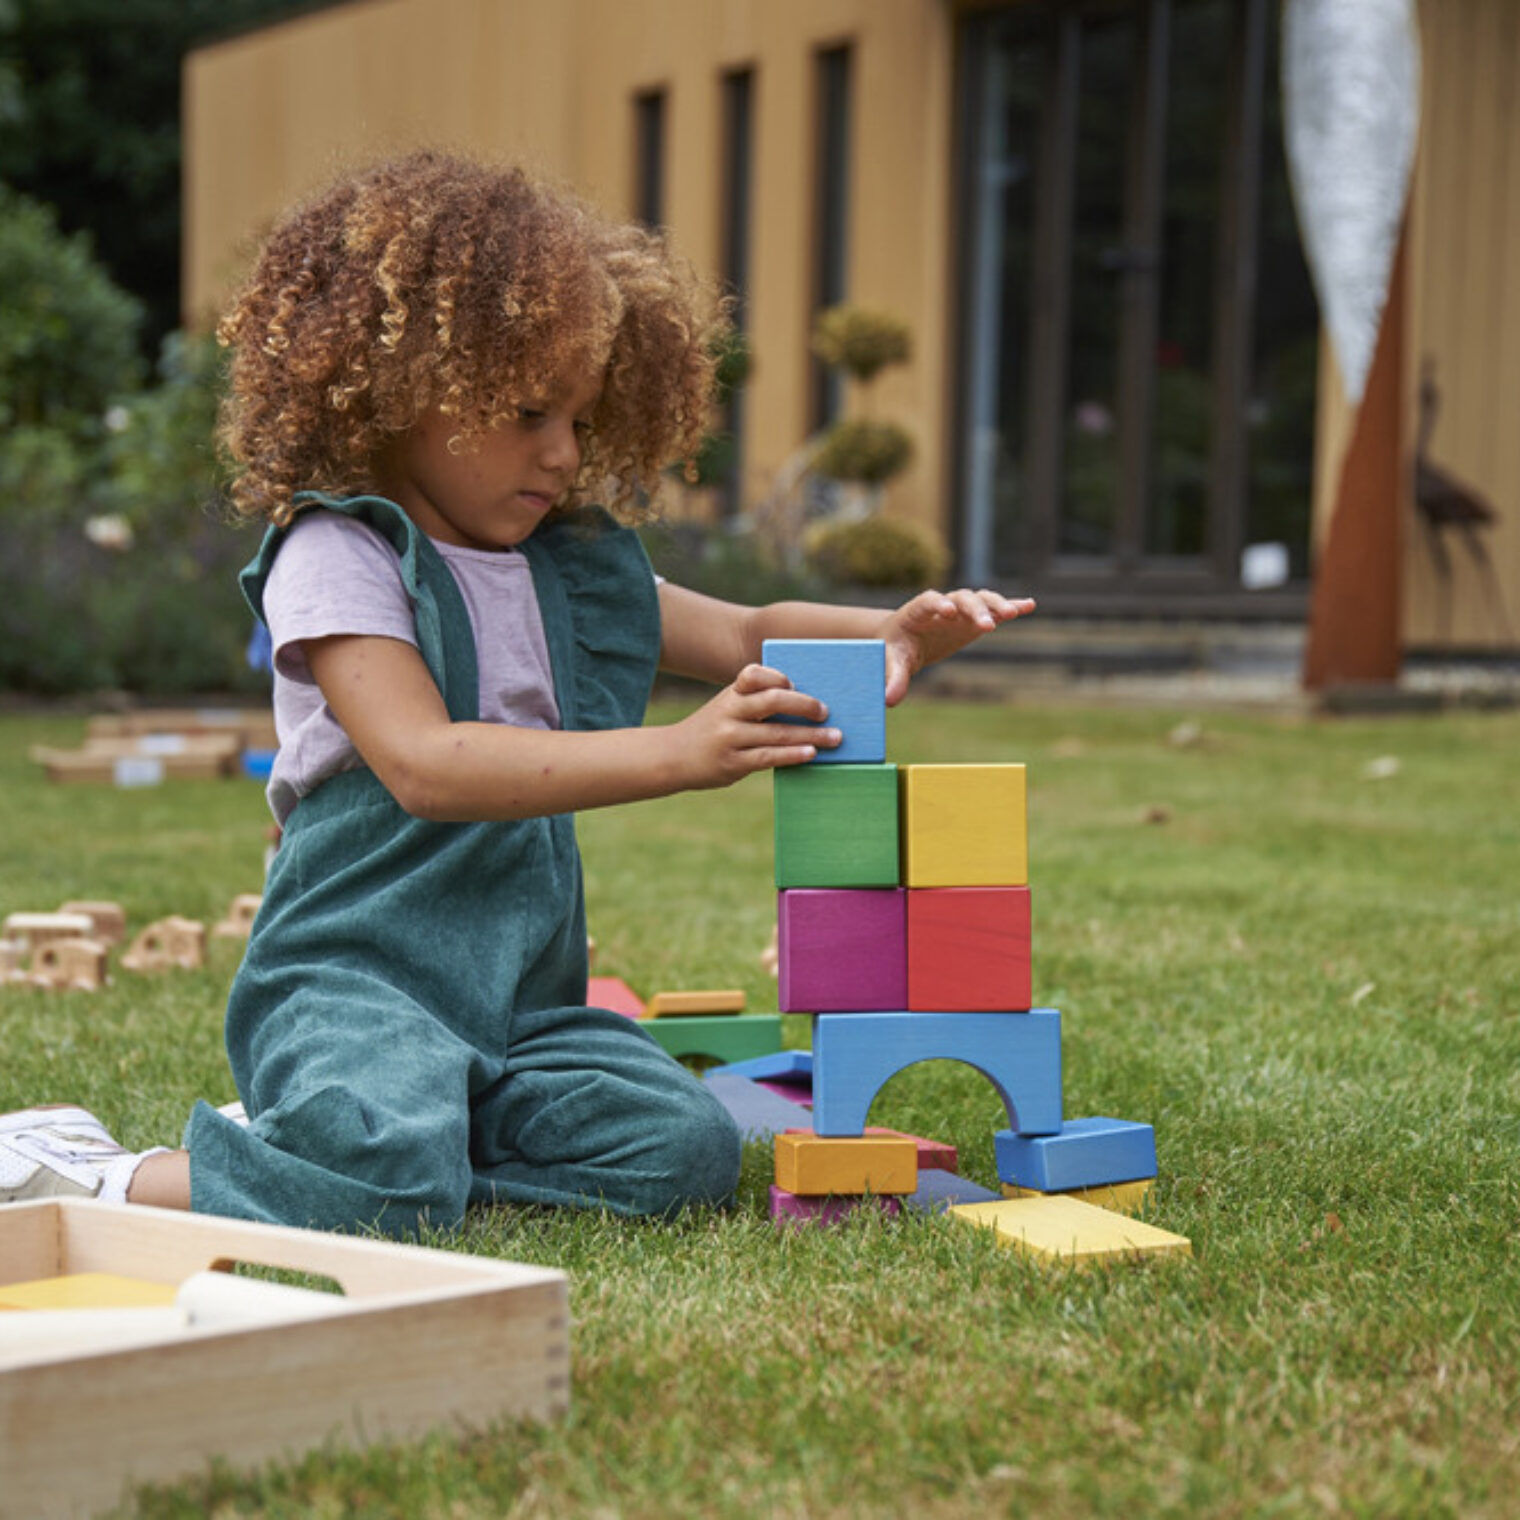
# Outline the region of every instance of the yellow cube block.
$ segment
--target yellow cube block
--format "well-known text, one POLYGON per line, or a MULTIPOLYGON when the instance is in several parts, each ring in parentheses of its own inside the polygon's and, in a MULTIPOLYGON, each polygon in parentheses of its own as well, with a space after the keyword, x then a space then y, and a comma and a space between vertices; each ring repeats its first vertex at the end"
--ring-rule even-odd
POLYGON ((910 1136, 821 1137, 810 1133, 782 1133, 775 1136, 776 1184, 790 1193, 806 1196, 844 1196, 904 1194, 915 1192, 918 1184, 917 1142, 910 1136))
POLYGON ((900 766, 900 790, 903 884, 909 887, 1018 886, 1028 885, 1026 766, 1022 764, 932 765, 900 766))

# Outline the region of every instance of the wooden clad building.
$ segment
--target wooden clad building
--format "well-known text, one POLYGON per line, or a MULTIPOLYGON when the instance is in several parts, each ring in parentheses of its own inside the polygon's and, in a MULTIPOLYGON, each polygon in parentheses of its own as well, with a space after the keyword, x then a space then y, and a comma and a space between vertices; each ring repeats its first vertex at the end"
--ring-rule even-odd
MULTIPOLYGON (((756 358, 741 410, 739 467, 727 510, 764 498, 808 436, 855 402, 813 364, 807 338, 818 310, 846 300, 901 315, 914 334, 912 361, 880 376, 870 404, 914 434, 915 461, 892 487, 887 510, 934 524, 955 550, 961 577, 1037 594, 1053 614, 1301 619, 1348 429, 1298 243, 1283 156, 1274 0, 481 0, 354 0, 198 49, 184 69, 187 319, 205 321, 236 276, 249 242, 283 206, 340 168, 419 141, 522 159, 569 181, 610 210, 666 227, 679 250, 735 289, 756 358)), ((1520 432, 1506 417, 1520 395, 1520 290, 1505 274, 1520 225, 1520 8, 1509 0, 1420 0, 1424 102, 1404 287, 1406 421, 1403 456, 1401 629, 1405 648, 1515 649, 1520 643, 1520 432), (1411 486, 1422 373, 1440 394, 1425 456, 1495 510, 1487 527, 1427 529, 1411 486)))

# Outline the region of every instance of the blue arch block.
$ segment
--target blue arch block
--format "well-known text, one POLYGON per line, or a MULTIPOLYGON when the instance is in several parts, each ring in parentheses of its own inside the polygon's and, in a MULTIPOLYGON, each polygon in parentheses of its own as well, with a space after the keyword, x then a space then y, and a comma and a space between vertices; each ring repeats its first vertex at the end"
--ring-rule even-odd
POLYGON ((873 1098, 895 1073, 924 1060, 947 1059, 964 1062, 988 1076, 1008 1112, 1010 1129, 1017 1134, 1055 1134, 1062 1125, 1060 1014, 1052 1008, 1025 1012, 841 1013, 816 1016, 813 1028, 813 1130, 820 1136, 860 1136, 873 1098))

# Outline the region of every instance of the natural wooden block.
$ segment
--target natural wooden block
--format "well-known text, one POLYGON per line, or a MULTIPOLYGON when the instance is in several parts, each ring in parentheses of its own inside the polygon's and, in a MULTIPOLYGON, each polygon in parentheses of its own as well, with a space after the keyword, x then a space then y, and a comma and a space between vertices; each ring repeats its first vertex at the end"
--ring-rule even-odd
MULTIPOLYGON (((1128 1215, 1142 1214, 1148 1198, 1155 1186, 1156 1178, 1145 1178, 1140 1180, 1063 1191, 1060 1196, 1069 1196, 1094 1205, 1128 1215)), ((1035 1197, 1050 1196, 1042 1190, 1021 1187, 1015 1184, 1001 1183, 1002 1196, 1006 1198, 1035 1197)))
POLYGON ((86 936, 112 947, 125 938, 126 927, 125 912, 117 902, 100 900, 79 900, 63 903, 58 912, 68 915, 83 915, 92 922, 86 936))
POLYGON ((867 1208, 887 1216, 897 1216, 902 1210, 901 1196, 873 1194, 862 1196, 803 1196, 792 1193, 773 1183, 769 1191, 769 1214, 775 1223, 799 1226, 836 1224, 867 1208))
POLYGON ((652 1019, 657 1017, 735 1014, 742 1013, 746 1001, 744 991, 736 989, 710 989, 706 990, 664 991, 653 994, 645 1004, 644 1017, 652 1019))
POLYGON ((204 965, 206 933, 203 923, 176 915, 172 915, 143 929, 120 959, 122 968, 136 972, 145 972, 171 968, 194 969, 204 965))
POLYGON ((861 1135, 873 1098, 893 1074, 921 1061, 937 1059, 960 1061, 982 1072, 992 1083, 1010 1117, 1010 1126, 1022 1134, 1056 1133, 1061 1127, 1060 1013, 1052 1009, 1035 1009, 1026 1013, 946 1012, 926 1014, 906 1012, 821 1014, 813 1020, 813 1127, 820 1136, 861 1135))
POLYGON ((640 1025, 671 1055, 678 1059, 703 1060, 718 1064, 736 1062, 781 1050, 781 1019, 779 1014, 745 1014, 652 1019, 641 1020, 640 1025))
POLYGON ((167 779, 210 779, 233 775, 238 768, 242 744, 236 733, 200 735, 148 735, 132 738, 90 740, 80 750, 69 751, 34 745, 30 758, 43 765, 49 779, 60 782, 102 782, 125 786, 152 785, 167 779))
POLYGON ((1102 1117, 1064 1119, 1059 1131, 1049 1135, 1020 1135, 1004 1129, 995 1134, 996 1163, 1000 1180, 1049 1193, 1156 1177, 1158 1168, 1154 1132, 1150 1124, 1102 1117))
POLYGON ((1191 1256, 1191 1244, 1186 1238, 1063 1194, 955 1206, 947 1211, 948 1217, 972 1226, 993 1229, 1000 1241, 1041 1259, 1083 1265, 1155 1255, 1191 1256))
POLYGON ((97 990, 107 985, 108 951, 105 945, 95 940, 81 937, 50 940, 37 949, 32 958, 28 979, 36 985, 54 989, 97 990))
POLYGON ((258 708, 152 708, 117 714, 101 714, 90 717, 87 727, 87 740, 175 736, 196 737, 207 736, 234 737, 242 747, 275 748, 278 740, 272 713, 267 706, 258 708))
POLYGON ((262 902, 260 894, 237 894, 231 901, 227 914, 212 930, 213 937, 247 939, 262 902))
MULTIPOLYGON (((823 701, 829 709, 827 724, 840 730, 843 741, 834 749, 819 748, 814 764, 879 763, 885 760, 885 647, 881 640, 764 640, 761 663, 786 675, 796 690, 823 701)), ((780 715, 774 722, 795 724, 802 720, 780 715)))
MULTIPOLYGON (((170 1482, 205 1471, 215 1458, 237 1470, 321 1447, 417 1438, 434 1429, 473 1430, 565 1414, 569 1400, 568 1284, 562 1272, 443 1251, 92 1200, 14 1204, 0 1211, 0 1284, 99 1271, 175 1286, 209 1269, 244 1262, 334 1279, 344 1294, 302 1294, 321 1301, 305 1319, 258 1326, 189 1326, 138 1333, 135 1342, 18 1350, 0 1362, 0 1516, 35 1520, 94 1513, 119 1503, 127 1482, 170 1482)), ((120 1322, 123 1315, 158 1317, 167 1311, 53 1311, 76 1322, 120 1322)))
POLYGON ((964 1010, 970 1011, 1027 1010, 1031 1007, 1031 907, 1028 887, 909 888, 906 893, 907 1009, 911 1011, 964 1010))
POLYGON ((94 921, 89 915, 79 912, 32 912, 20 911, 9 914, 5 919, 0 932, 6 940, 23 942, 32 952, 51 941, 92 936, 94 921))
POLYGON ((774 771, 775 882, 778 888, 811 887, 897 887, 899 878, 897 766, 891 764, 834 766, 803 765, 774 771))
POLYGON ((810 1196, 913 1193, 917 1186, 917 1147, 911 1138, 904 1136, 825 1138, 804 1131, 776 1135, 776 1186, 798 1195, 810 1196))
POLYGON ((901 768, 903 883, 910 887, 1013 886, 1028 885, 1026 774, 1024 764, 912 765, 901 768))
POLYGON ((778 893, 778 994, 781 1011, 887 1010, 904 1008, 908 989, 904 894, 899 888, 845 889, 793 889, 778 893))

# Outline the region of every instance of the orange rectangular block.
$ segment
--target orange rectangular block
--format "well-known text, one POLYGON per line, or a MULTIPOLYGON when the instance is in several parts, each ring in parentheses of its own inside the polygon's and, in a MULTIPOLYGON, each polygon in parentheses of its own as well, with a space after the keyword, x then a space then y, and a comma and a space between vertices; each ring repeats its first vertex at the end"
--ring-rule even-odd
POLYGON ((644 1017, 651 1018, 666 1016, 692 1016, 742 1013, 745 1006, 745 993, 741 990, 701 990, 656 992, 645 1004, 644 1017))
POLYGON ((776 1185, 788 1192, 805 1196, 878 1194, 889 1195, 913 1193, 918 1186, 917 1142, 905 1136, 820 1137, 812 1134, 780 1134, 775 1137, 776 1185))
POLYGON ((956 1011, 1027 1011, 1031 1006, 1031 905, 1028 887, 960 887, 952 888, 911 888, 906 892, 907 1010, 913 1012, 956 1011))
POLYGON ((900 766, 900 817, 903 872, 901 884, 911 887, 1010 886, 1028 885, 1026 772, 1024 764, 937 764, 900 766))

